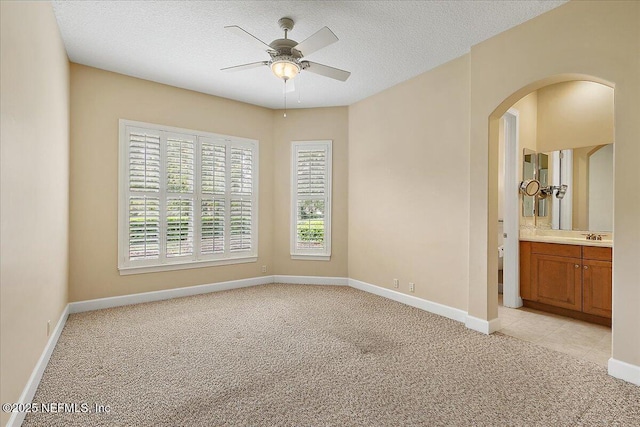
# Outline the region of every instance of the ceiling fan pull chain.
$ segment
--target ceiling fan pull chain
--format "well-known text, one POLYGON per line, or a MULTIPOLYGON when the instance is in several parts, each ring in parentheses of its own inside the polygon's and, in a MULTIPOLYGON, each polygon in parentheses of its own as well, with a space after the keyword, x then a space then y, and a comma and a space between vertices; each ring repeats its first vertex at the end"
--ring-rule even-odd
POLYGON ((284 83, 284 113, 283 117, 287 118, 287 113, 286 96, 286 87, 287 81, 285 78, 284 83))

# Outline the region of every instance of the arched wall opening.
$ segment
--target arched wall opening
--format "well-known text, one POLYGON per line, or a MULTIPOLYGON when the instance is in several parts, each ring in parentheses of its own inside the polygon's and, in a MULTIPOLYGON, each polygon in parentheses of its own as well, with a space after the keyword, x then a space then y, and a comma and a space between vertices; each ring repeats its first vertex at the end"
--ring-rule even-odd
MULTIPOLYGON (((614 84, 596 76, 580 74, 561 74, 547 77, 526 85, 504 99, 488 117, 489 165, 496 165, 504 161, 505 151, 507 164, 503 166, 507 179, 502 190, 497 179, 489 179, 489 192, 495 191, 501 196, 489 199, 502 206, 502 210, 496 209, 489 212, 498 212, 498 218, 503 221, 504 230, 500 229, 500 234, 505 233, 504 246, 504 307, 520 307, 524 301, 520 298, 519 245, 520 228, 524 220, 528 227, 540 220, 540 228, 551 227, 551 213, 543 214, 539 219, 537 211, 530 224, 523 216, 521 202, 516 183, 523 178, 516 172, 522 161, 522 147, 533 148, 538 152, 581 147, 583 143, 595 140, 613 143, 613 108, 614 84), (526 135, 526 141, 517 141, 518 110, 519 101, 532 94, 548 94, 553 93, 552 101, 558 105, 552 107, 549 100, 552 95, 546 95, 544 104, 538 104, 537 95, 533 103, 534 113, 525 114, 528 127, 541 125, 536 117, 543 112, 545 128, 531 135, 530 128, 526 135), (579 86, 561 84, 580 81, 579 86), (513 133, 508 133, 507 128, 517 126, 513 133), (599 120, 586 121, 585 115, 599 120), (503 144, 498 151, 497 144, 503 144), (502 118, 509 123, 501 123, 502 118), (544 129, 545 136, 539 134, 544 129), (569 105, 575 108, 564 108, 569 105)), ((497 304, 498 291, 488 296, 487 313, 497 304)), ((498 264, 492 262, 493 254, 489 249, 487 260, 487 271, 490 275, 498 264)), ((492 221, 489 214, 487 228, 495 227, 498 221, 492 221)), ((612 218, 613 201, 607 213, 612 218)), ((494 329, 500 327, 496 320, 494 329)), ((493 285, 490 277, 488 287, 493 285)), ((572 229, 570 219, 568 231, 572 229)), ((490 166, 489 175, 494 172, 490 166)), ((530 100, 526 105, 532 105, 530 100)))

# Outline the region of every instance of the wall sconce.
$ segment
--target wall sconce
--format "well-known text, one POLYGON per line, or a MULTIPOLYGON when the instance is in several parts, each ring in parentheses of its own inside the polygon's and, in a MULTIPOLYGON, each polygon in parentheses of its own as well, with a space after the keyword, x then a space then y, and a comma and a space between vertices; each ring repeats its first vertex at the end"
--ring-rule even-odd
POLYGON ((543 196, 540 197, 545 197, 553 194, 554 191, 557 191, 555 195, 558 199, 562 199, 565 195, 568 188, 567 184, 563 184, 559 186, 548 186, 541 189, 540 192, 543 196))

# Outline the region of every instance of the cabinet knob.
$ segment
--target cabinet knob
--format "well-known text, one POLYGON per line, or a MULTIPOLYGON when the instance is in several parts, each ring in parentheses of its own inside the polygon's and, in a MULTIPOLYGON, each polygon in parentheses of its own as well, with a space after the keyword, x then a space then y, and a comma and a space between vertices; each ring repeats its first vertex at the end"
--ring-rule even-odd
POLYGON ((588 269, 588 266, 585 265, 584 268, 585 270, 588 269))
POLYGON ((575 264, 575 268, 579 268, 580 266, 577 264, 575 264))

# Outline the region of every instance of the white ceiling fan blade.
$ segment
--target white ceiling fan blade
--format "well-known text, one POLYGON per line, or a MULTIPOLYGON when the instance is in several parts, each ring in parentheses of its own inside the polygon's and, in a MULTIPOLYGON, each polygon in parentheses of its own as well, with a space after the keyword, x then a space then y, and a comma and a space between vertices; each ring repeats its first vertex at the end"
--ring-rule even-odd
POLYGON ((261 62, 257 62, 245 64, 234 66, 223 68, 222 67, 221 71, 230 72, 240 71, 248 69, 256 68, 262 66, 268 65, 268 61, 259 61, 261 62))
POLYGON ((225 26, 224 28, 237 35, 247 41, 251 43, 256 47, 260 49, 269 51, 273 50, 269 45, 264 42, 248 32, 240 27, 235 25, 233 26, 225 26))
POLYGON ((346 81, 349 77, 351 73, 343 70, 309 61, 303 61, 303 69, 310 72, 327 77, 338 80, 342 81, 346 81))
POLYGON ((314 52, 323 48, 339 40, 333 32, 326 26, 321 29, 303 41, 298 44, 293 48, 300 52, 303 56, 307 56, 314 52))

